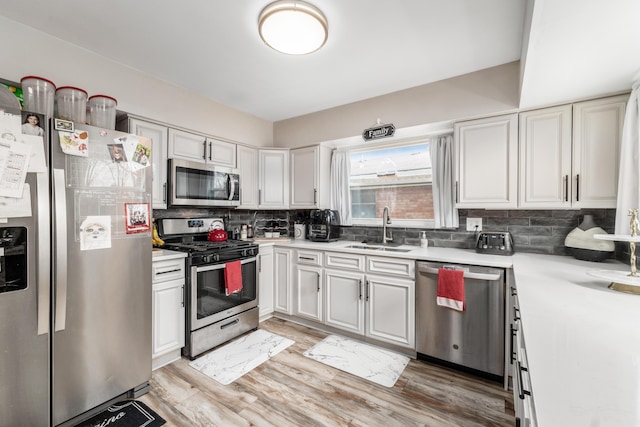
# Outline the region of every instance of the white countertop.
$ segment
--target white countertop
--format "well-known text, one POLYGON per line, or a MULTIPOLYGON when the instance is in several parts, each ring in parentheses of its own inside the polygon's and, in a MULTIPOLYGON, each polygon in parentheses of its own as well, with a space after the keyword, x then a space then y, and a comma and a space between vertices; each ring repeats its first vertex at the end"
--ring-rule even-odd
POLYGON ((259 241, 260 245, 267 245, 271 244, 298 249, 310 249, 363 254, 373 256, 379 256, 430 261, 508 268, 512 268, 512 256, 506 256, 483 254, 476 253, 475 250, 469 249, 441 248, 437 247, 421 248, 417 246, 406 245, 394 246, 394 248, 405 249, 409 249, 409 252, 378 251, 365 249, 348 248, 348 246, 360 244, 359 242, 342 240, 334 242, 315 242, 308 240, 292 240, 289 242, 269 242, 259 241))
POLYGON ((542 427, 565 426, 605 427, 640 426, 640 296, 609 290, 607 281, 588 276, 587 271, 606 269, 629 271, 629 266, 615 261, 596 263, 581 261, 568 257, 516 253, 513 257, 515 280, 518 291, 523 329, 538 425, 542 427))

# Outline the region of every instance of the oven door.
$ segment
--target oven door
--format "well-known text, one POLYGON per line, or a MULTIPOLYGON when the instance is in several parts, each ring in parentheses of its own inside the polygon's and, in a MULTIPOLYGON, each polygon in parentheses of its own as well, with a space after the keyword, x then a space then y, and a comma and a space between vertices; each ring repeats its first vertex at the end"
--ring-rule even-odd
POLYGON ((242 285, 242 291, 226 296, 225 271, 226 266, 224 262, 200 266, 191 266, 191 288, 190 317, 191 331, 201 328, 252 308, 257 307, 258 301, 257 274, 257 257, 241 259, 242 285))
POLYGON ((169 159, 170 180, 169 203, 172 206, 239 206, 240 178, 237 170, 178 159, 169 159))

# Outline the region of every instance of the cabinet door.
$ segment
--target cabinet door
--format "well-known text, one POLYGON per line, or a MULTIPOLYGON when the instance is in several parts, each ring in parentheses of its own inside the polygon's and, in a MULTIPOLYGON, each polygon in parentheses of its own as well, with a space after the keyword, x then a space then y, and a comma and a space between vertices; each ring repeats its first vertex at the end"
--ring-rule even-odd
POLYGON ((571 105, 556 107, 520 113, 519 117, 520 135, 520 171, 519 207, 526 208, 567 208, 571 206, 571 152, 572 122, 571 117, 572 109, 571 105))
POLYGON ((325 269, 325 324, 344 330, 350 331, 359 334, 364 334, 364 275, 360 273, 354 273, 350 272, 325 269))
POLYGON ((169 129, 169 135, 168 158, 178 158, 202 163, 206 163, 207 148, 205 136, 190 133, 174 129, 169 129))
POLYGON ((287 209, 289 200, 289 173, 288 150, 259 150, 259 207, 263 209, 287 209))
POLYGON ((292 150, 290 152, 290 184, 291 208, 316 208, 318 205, 318 191, 317 187, 318 183, 318 172, 319 150, 318 146, 292 150))
POLYGON ((271 315, 274 310, 274 253, 273 246, 263 246, 260 247, 258 258, 258 266, 259 270, 258 279, 259 290, 258 294, 259 300, 259 314, 261 319, 271 315))
POLYGON ((380 276, 366 275, 366 297, 367 301, 366 324, 366 336, 406 347, 415 348, 415 287, 413 281, 380 276))
POLYGON ((152 209, 167 209, 167 159, 168 127, 131 118, 128 123, 128 132, 152 139, 152 172, 153 176, 152 191, 152 209))
POLYGON ((208 154, 206 160, 209 163, 220 165, 231 168, 236 168, 236 144, 211 138, 207 138, 206 141, 208 154))
POLYGON ((159 283, 153 285, 153 342, 152 359, 170 351, 182 348, 185 342, 185 319, 184 296, 184 277, 183 279, 159 283))
POLYGON ((240 178, 240 209, 257 209, 259 204, 258 197, 258 150, 253 148, 242 146, 237 146, 237 161, 240 178))
POLYGON ((515 208, 517 204, 517 168, 518 164, 517 123, 517 114, 507 115, 454 123, 457 190, 456 199, 458 208, 515 208))
POLYGON ((303 265, 297 265, 296 270, 296 277, 295 284, 296 288, 295 297, 295 315, 322 322, 322 268, 303 265))
POLYGON ((616 208, 620 148, 625 110, 628 96, 624 95, 574 104, 573 142, 573 162, 575 194, 574 207, 579 208, 616 208))
POLYGON ((291 268, 292 250, 281 248, 275 248, 274 252, 275 302, 275 311, 282 312, 288 314, 292 314, 291 276, 291 268))

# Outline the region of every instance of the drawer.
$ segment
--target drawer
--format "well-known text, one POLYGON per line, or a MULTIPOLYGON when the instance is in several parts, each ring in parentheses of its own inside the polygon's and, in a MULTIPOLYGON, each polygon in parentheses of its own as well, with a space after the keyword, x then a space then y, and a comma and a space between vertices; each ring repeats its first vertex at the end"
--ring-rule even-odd
POLYGON ((353 271, 357 271, 364 272, 365 268, 365 255, 357 255, 344 253, 332 252, 325 252, 325 266, 328 268, 336 268, 353 271))
POLYGON ((367 256, 367 273, 372 273, 390 275, 398 277, 408 278, 415 281, 415 261, 413 260, 384 257, 367 256))
POLYGON ((323 253, 318 251, 300 250, 296 250, 296 263, 299 264, 319 266, 322 266, 322 257, 323 253))
POLYGON ((185 279, 184 257, 179 259, 175 259, 162 261, 157 261, 152 263, 152 282, 156 283, 179 279, 185 279))

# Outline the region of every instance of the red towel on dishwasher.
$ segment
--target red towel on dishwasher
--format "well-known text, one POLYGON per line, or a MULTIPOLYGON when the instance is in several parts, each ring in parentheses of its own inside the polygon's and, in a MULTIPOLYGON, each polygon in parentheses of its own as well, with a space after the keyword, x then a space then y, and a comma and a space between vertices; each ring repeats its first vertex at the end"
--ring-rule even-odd
POLYGON ((243 286, 242 283, 242 277, 241 260, 225 263, 224 275, 225 277, 225 292, 227 296, 242 291, 243 286))
POLYGON ((451 308, 460 311, 464 311, 465 307, 464 271, 444 268, 439 268, 438 273, 437 305, 451 308))

